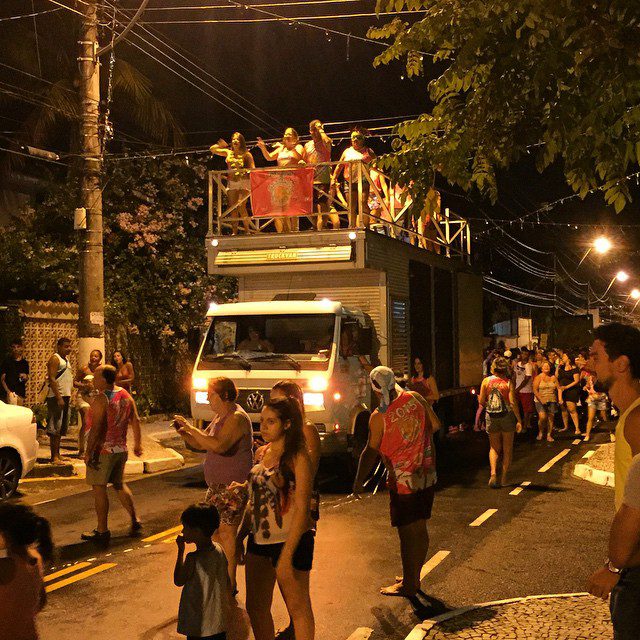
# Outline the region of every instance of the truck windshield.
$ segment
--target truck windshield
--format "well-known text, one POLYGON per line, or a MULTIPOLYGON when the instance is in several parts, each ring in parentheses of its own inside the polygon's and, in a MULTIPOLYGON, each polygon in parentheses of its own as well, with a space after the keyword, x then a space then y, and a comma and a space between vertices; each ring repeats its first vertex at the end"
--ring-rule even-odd
POLYGON ((277 369, 326 370, 332 353, 336 316, 332 314, 287 314, 257 315, 224 316, 214 317, 207 334, 198 365, 201 370, 244 368, 254 370, 277 369))

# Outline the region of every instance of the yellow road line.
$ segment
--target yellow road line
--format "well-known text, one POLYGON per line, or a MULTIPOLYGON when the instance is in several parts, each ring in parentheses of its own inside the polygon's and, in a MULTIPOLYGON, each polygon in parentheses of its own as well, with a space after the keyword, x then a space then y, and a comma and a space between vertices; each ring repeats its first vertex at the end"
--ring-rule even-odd
POLYGON ((165 543, 169 544, 175 542, 179 534, 175 535, 161 541, 164 543, 165 543))
POLYGON ((73 476, 52 476, 40 478, 35 477, 31 478, 24 478, 19 481, 22 483, 47 482, 54 481, 74 481, 85 480, 85 477, 73 476))
POLYGON ((179 532, 182 530, 182 525, 175 527, 142 539, 142 542, 151 542, 179 532))
POLYGON ((472 527, 477 527, 481 525, 499 510, 495 509, 487 509, 485 512, 468 525, 472 527))
POLYGON ((89 562, 81 562, 62 569, 53 573, 49 574, 44 577, 44 582, 46 583, 68 574, 84 568, 89 566, 92 564, 89 562))
POLYGON ((45 591, 49 593, 56 590, 97 574, 116 566, 116 563, 105 563, 72 576, 66 579, 56 582, 45 587, 45 591))
POLYGON ((420 579, 422 580, 429 573, 439 565, 451 552, 447 550, 440 550, 431 557, 423 566, 420 573, 420 579))

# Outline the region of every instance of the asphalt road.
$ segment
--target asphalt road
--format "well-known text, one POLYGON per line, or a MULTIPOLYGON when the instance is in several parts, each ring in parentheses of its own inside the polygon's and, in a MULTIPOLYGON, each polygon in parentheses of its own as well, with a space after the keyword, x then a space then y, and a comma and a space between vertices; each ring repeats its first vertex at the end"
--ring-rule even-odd
MULTIPOLYGON (((613 510, 613 491, 572 477, 573 466, 589 450, 606 440, 602 432, 589 444, 572 444, 574 438, 563 438, 553 443, 517 442, 512 478, 513 486, 499 490, 488 489, 487 443, 485 434, 465 433, 450 435, 439 449, 438 464, 440 480, 430 527, 431 547, 422 585, 425 595, 416 602, 378 595, 379 587, 391 583, 400 569, 397 538, 388 521, 388 498, 384 490, 354 502, 330 465, 322 470, 323 496, 312 580, 312 593, 319 640, 405 639, 417 623, 432 615, 469 604, 528 595, 584 591, 585 578, 606 556, 606 539, 613 510), (514 496, 510 493, 524 482, 530 483, 514 496), (546 464, 565 452, 552 466, 546 464)), ((81 481, 47 489, 35 484, 24 485, 25 499, 51 520, 60 556, 49 573, 49 603, 39 617, 42 640, 134 640, 174 640, 179 591, 172 583, 176 528, 182 508, 202 498, 205 490, 200 467, 134 480, 131 485, 145 528, 142 539, 126 537, 126 517, 114 497, 110 525, 114 536, 108 549, 79 541, 80 532, 94 528, 92 499, 81 481)), ((278 596, 273 604, 277 625, 285 622, 285 608, 278 596)), ((240 610, 236 627, 229 640, 247 637, 240 610)), ((244 589, 237 599, 242 606, 244 589)))

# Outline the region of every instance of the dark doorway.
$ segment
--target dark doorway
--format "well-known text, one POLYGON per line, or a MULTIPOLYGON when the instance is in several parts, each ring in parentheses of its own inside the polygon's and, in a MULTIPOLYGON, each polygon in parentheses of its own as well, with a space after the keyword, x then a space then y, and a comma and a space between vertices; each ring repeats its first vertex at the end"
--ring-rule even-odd
MULTIPOLYGON (((409 267, 410 283, 410 353, 411 359, 417 356, 422 358, 424 363, 429 369, 433 370, 432 330, 431 268, 429 265, 411 260, 409 267)), ((413 361, 410 366, 413 367, 413 361)))

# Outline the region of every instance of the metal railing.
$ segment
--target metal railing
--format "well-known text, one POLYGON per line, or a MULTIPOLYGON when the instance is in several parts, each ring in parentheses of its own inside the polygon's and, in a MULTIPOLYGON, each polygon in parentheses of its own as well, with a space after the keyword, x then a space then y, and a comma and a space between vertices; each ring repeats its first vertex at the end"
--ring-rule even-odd
MULTIPOLYGON (((462 259, 470 263, 471 257, 471 231, 468 221, 445 208, 444 213, 438 212, 423 217, 411 215, 412 202, 407 192, 406 200, 397 207, 395 186, 388 176, 360 161, 322 163, 315 165, 316 169, 323 166, 351 165, 344 181, 344 192, 332 185, 328 194, 314 184, 313 189, 328 198, 329 210, 293 216, 255 217, 249 215, 247 219, 239 214, 240 207, 250 200, 250 192, 240 198, 233 205, 229 206, 227 181, 230 171, 208 171, 208 232, 210 236, 220 236, 237 231, 241 225, 247 225, 248 229, 242 232, 251 234, 276 233, 281 220, 292 220, 287 232, 299 232, 299 218, 310 220, 314 226, 311 231, 316 230, 318 217, 337 216, 343 228, 361 229, 366 228, 439 254, 462 259), (369 201, 377 205, 372 211, 369 206, 369 201), (368 203, 364 198, 368 194, 368 203)), ((300 168, 299 166, 259 168, 255 171, 282 172, 300 168)), ((248 177, 253 170, 249 169, 242 172, 242 177, 248 177)))

